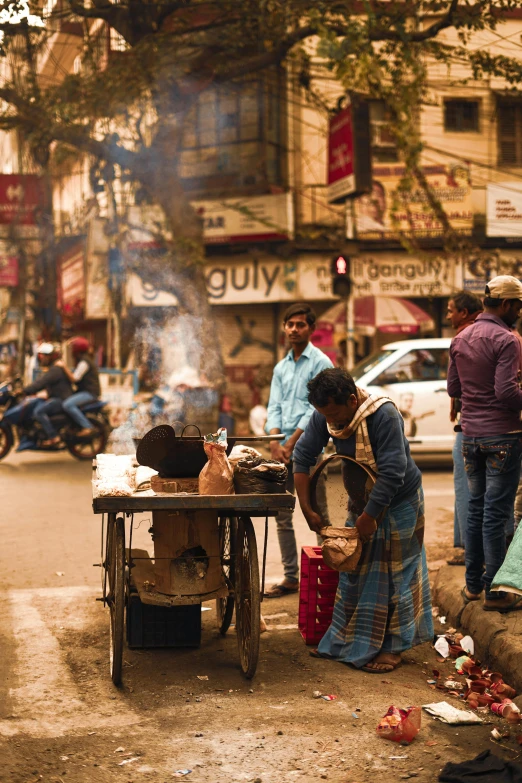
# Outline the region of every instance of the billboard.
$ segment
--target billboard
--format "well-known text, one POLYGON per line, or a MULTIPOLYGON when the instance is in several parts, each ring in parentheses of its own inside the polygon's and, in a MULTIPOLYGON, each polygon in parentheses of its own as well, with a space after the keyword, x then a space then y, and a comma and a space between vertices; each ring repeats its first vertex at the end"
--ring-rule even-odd
POLYGON ((522 182, 504 182, 500 183, 487 183, 487 199, 486 214, 487 222, 486 235, 492 237, 517 237, 522 239, 522 182))
MULTIPOLYGON (((407 192, 401 192, 399 187, 406 168, 401 165, 384 165, 373 167, 372 191, 355 200, 355 216, 357 237, 366 240, 398 240, 401 234, 423 238, 435 238, 443 235, 443 227, 430 205, 427 193, 417 184, 407 192)), ((470 172, 467 166, 459 164, 454 166, 436 165, 423 167, 423 172, 434 196, 443 207, 455 231, 464 235, 471 235, 473 224, 472 194, 470 172)))

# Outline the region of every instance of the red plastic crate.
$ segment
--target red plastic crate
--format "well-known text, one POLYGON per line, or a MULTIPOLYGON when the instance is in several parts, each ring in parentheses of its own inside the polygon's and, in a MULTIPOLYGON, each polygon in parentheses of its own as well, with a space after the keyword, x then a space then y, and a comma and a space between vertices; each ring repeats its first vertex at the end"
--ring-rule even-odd
POLYGON ((318 644, 331 623, 335 598, 339 577, 339 573, 324 564, 321 547, 302 547, 301 558, 301 574, 299 598, 299 611, 298 620, 299 630, 307 645, 318 644))

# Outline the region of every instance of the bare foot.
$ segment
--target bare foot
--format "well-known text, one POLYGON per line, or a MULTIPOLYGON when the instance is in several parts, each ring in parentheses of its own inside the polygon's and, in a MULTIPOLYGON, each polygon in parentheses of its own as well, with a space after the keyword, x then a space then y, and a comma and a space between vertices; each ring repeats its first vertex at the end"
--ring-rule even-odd
POLYGON ((374 673, 387 673, 392 671, 398 667, 401 663, 401 656, 393 654, 381 652, 372 660, 362 667, 362 670, 374 673))

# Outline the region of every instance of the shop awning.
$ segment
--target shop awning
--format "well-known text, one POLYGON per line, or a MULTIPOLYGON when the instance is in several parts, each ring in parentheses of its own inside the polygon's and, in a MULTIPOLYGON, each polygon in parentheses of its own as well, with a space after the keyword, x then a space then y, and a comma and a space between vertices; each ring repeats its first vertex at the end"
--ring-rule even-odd
MULTIPOLYGON (((368 296, 354 299, 354 317, 356 330, 360 333, 371 336, 377 331, 390 334, 412 334, 430 332, 436 327, 431 316, 410 300, 392 297, 376 296, 368 296)), ((317 323, 317 332, 338 332, 340 325, 346 325, 346 307, 344 302, 338 302, 321 315, 317 323)))

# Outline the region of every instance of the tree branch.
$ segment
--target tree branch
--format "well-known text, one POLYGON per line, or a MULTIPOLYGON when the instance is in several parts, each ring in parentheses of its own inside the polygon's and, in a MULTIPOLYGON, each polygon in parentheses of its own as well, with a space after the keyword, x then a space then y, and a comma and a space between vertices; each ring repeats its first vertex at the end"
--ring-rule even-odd
MULTIPOLYGON (((425 41, 435 37, 443 30, 453 25, 454 21, 454 16, 458 6, 458 0, 451 0, 450 7, 444 16, 424 30, 407 34, 406 38, 408 42, 412 42, 416 43, 425 41)), ((375 28, 369 31, 368 36, 370 41, 401 41, 404 37, 395 30, 379 28, 375 28)))
POLYGON ((275 64, 280 63, 292 48, 298 43, 316 34, 318 31, 317 26, 310 25, 298 28, 288 35, 286 39, 282 42, 274 50, 265 52, 243 61, 236 62, 225 71, 218 73, 213 81, 213 85, 226 82, 245 74, 253 73, 275 64))

